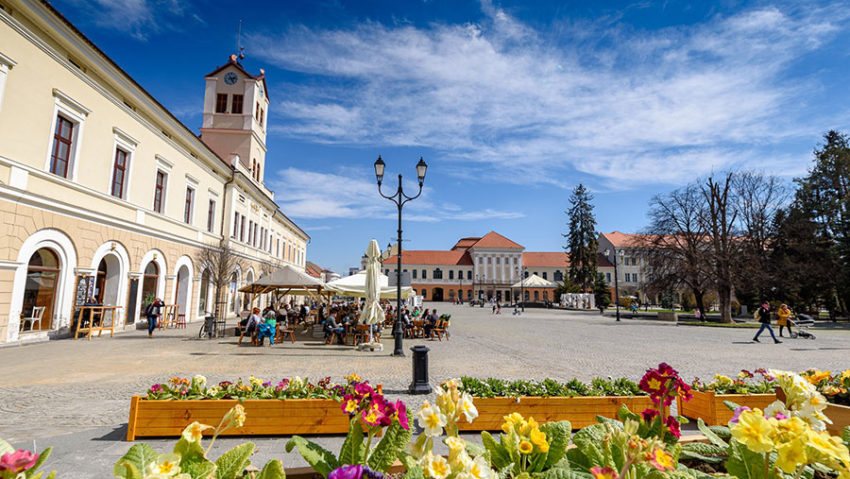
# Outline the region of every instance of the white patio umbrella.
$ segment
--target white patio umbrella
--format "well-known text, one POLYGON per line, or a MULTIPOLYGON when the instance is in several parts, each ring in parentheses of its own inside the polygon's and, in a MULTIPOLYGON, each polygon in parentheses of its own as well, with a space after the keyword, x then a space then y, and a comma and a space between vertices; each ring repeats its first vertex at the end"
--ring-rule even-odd
POLYGON ((366 298, 365 307, 362 314, 363 323, 370 325, 369 332, 369 344, 373 343, 372 330, 371 325, 381 323, 385 320, 384 312, 380 304, 380 294, 381 286, 379 281, 380 275, 380 260, 381 252, 377 241, 373 238, 369 244, 366 251, 367 260, 366 273, 365 294, 366 298))

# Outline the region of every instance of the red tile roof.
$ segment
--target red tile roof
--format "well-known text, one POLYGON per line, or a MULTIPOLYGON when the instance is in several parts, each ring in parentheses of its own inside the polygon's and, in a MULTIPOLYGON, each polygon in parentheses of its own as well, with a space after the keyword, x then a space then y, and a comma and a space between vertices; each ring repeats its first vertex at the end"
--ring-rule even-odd
POLYGON ((509 248, 524 249, 523 246, 493 231, 491 231, 473 245, 473 247, 482 248, 509 248))
POLYGON ((522 258, 523 266, 532 267, 548 267, 567 268, 569 263, 569 258, 566 252, 562 251, 558 252, 524 252, 522 258))
POLYGON ((305 267, 305 272, 309 275, 315 277, 321 277, 321 273, 324 272, 322 268, 313 262, 307 261, 305 267))
POLYGON ((466 250, 477 242, 482 239, 479 237, 468 237, 464 238, 461 238, 451 250, 466 250))
POLYGON ((604 267, 613 268, 614 266, 603 254, 599 253, 598 252, 597 259, 597 267, 604 267))
MULTIPOLYGON (((443 251, 421 250, 409 250, 407 251, 402 251, 402 264, 409 264, 446 265, 473 265, 470 255, 465 251, 443 251)), ((394 255, 386 259, 383 263, 385 265, 397 264, 397 256, 394 255)))
POLYGON ((606 238, 616 247, 633 247, 638 245, 640 240, 644 235, 623 233, 618 231, 615 231, 611 233, 602 233, 602 236, 606 238))

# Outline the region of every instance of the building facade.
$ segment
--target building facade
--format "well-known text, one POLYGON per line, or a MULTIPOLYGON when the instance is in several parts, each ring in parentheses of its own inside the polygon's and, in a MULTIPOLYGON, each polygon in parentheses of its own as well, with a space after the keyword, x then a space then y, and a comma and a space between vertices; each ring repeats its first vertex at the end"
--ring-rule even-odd
POLYGON ((229 246, 243 264, 232 273, 226 309, 235 314, 243 304, 237 289, 283 263, 304 268, 309 236, 281 212, 263 181, 265 166, 265 136, 269 103, 264 74, 248 74, 235 56, 206 76, 201 137, 193 133, 47 2, 32 0, 0 0, 0 221, 4 225, 0 247, 0 343, 36 340, 67 334, 75 310, 88 296, 105 305, 118 306, 117 327, 134 327, 149 300, 155 296, 178 306, 188 322, 214 309, 208 267, 196 259, 203 245, 229 246), (23 321, 40 315, 41 321, 23 321))
MULTIPOLYGON (((515 302, 525 293, 525 302, 557 302, 553 288, 532 288, 524 291, 519 288, 511 288, 523 277, 535 275, 557 284, 563 282, 569 267, 568 255, 564 251, 552 252, 526 252, 523 246, 491 230, 483 237, 462 238, 449 250, 408 250, 402 252, 402 272, 410 275, 411 287, 427 301, 454 301, 459 298, 464 301, 494 299, 500 302, 515 302)), ((397 256, 392 256, 383 262, 383 270, 389 277, 397 273, 397 256)), ((613 267, 601 258, 599 272, 610 276, 613 267)))

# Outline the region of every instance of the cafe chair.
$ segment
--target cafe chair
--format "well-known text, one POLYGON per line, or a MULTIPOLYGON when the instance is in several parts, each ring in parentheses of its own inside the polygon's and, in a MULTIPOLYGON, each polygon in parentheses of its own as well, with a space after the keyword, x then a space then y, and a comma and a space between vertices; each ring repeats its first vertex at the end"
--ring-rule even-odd
POLYGON ((26 330, 27 323, 29 323, 29 331, 32 331, 37 323, 40 330, 41 328, 41 321, 46 307, 34 307, 32 312, 32 316, 27 318, 23 318, 21 325, 21 330, 26 330))

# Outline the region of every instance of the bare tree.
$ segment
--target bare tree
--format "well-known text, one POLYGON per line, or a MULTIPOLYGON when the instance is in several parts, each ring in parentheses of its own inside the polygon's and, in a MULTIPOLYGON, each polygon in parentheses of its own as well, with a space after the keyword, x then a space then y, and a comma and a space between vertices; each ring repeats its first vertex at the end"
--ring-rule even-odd
POLYGON ((788 199, 787 193, 778 178, 760 173, 747 171, 734 174, 733 187, 741 237, 739 256, 740 267, 737 272, 736 293, 739 299, 754 303, 769 296, 776 280, 771 276, 770 259, 770 243, 777 237, 773 225, 774 218, 788 199))
POLYGON ((720 182, 711 175, 701 186, 701 191, 705 200, 706 206, 701 213, 700 220, 709 238, 711 247, 708 251, 712 269, 714 286, 717 293, 722 323, 732 323, 731 306, 731 300, 734 287, 735 272, 739 264, 739 251, 742 242, 736 226, 738 214, 732 189, 733 173, 729 172, 720 182))
POLYGON ((661 293, 684 289, 691 291, 694 295, 697 307, 703 318, 705 314, 704 297, 711 285, 711 264, 708 260, 710 243, 701 218, 706 206, 706 202, 700 189, 695 183, 662 195, 657 195, 651 200, 649 213, 651 222, 646 235, 641 236, 639 242, 641 254, 648 269, 647 280, 647 288, 655 292, 661 293))
POLYGON ((210 274, 210 280, 215 292, 215 308, 214 315, 219 320, 223 320, 226 308, 221 306, 226 304, 226 299, 224 299, 224 294, 227 289, 232 274, 238 269, 242 269, 242 262, 240 258, 227 244, 219 246, 207 245, 202 247, 198 252, 196 256, 196 261, 202 268, 206 267, 210 274))

